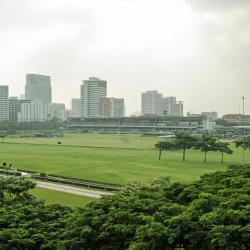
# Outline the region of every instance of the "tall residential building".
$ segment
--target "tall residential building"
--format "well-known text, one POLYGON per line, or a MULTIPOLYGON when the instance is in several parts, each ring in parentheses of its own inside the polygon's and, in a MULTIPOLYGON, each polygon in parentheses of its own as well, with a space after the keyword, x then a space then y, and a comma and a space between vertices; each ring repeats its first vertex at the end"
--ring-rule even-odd
POLYGON ((34 102, 40 102, 44 104, 48 104, 52 102, 52 98, 51 81, 50 76, 41 75, 33 74, 27 74, 26 77, 25 95, 25 99, 30 100, 34 102))
POLYGON ((72 98, 71 101, 71 108, 72 112, 71 113, 71 117, 81 117, 81 99, 79 98, 72 98))
POLYGON ((161 109, 161 114, 168 116, 172 116, 176 117, 183 116, 183 102, 179 101, 176 100, 176 97, 163 97, 162 100, 161 109))
POLYGON ((29 103, 22 103, 21 106, 21 112, 18 113, 18 121, 21 122, 42 121, 40 122, 50 119, 50 115, 49 106, 40 102, 31 102, 29 103))
POLYGON ((144 93, 142 93, 141 100, 141 108, 142 114, 146 115, 148 114, 157 115, 161 115, 161 106, 162 94, 155 90, 151 90, 153 91, 147 91, 144 93))
POLYGON ((142 114, 147 115, 147 114, 163 116, 163 115, 168 116, 183 116, 183 102, 179 101, 176 100, 176 97, 163 97, 158 91, 152 90, 154 91, 148 91, 144 93, 142 93, 142 100, 141 98, 142 104, 142 114))
POLYGON ((100 99, 100 116, 107 117, 124 117, 125 113, 124 99, 122 98, 111 98, 103 97, 101 98, 100 99))
POLYGON ((0 85, 0 122, 2 121, 9 120, 9 90, 8 86, 4 85, 0 85))
POLYGON ((99 108, 100 106, 100 98, 102 97, 106 97, 107 95, 107 81, 94 77, 90 77, 89 80, 84 80, 81 86, 81 117, 95 117, 100 116, 99 108))
POLYGON ((21 107, 22 103, 31 103, 31 101, 29 100, 25 100, 21 99, 23 100, 18 99, 18 97, 10 97, 9 100, 9 120, 12 121, 18 121, 18 113, 22 112, 21 111, 21 107))

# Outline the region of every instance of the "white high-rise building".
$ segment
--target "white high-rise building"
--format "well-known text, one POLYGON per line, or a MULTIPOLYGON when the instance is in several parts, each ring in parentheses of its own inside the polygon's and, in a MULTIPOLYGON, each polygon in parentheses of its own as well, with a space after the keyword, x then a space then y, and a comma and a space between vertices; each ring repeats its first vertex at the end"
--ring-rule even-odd
POLYGON ((100 98, 102 97, 106 97, 107 95, 107 81, 94 77, 90 77, 89 80, 84 80, 82 85, 81 86, 81 117, 96 117, 100 116, 99 108, 100 106, 100 98))
POLYGON ((39 75, 35 74, 27 74, 26 77, 25 95, 25 99, 30 100, 33 102, 40 102, 44 104, 48 104, 52 102, 52 96, 51 81, 50 76, 39 75))
POLYGON ((161 106, 162 94, 155 90, 151 90, 153 91, 147 91, 144 93, 142 93, 141 100, 141 108, 142 114, 146 115, 148 114, 157 115, 161 115, 161 106))
POLYGON ((162 104, 161 106, 162 110, 161 114, 165 115, 166 116, 172 116, 176 117, 183 116, 183 102, 179 101, 176 100, 176 97, 163 97, 162 100, 162 104))
POLYGON ((72 112, 71 113, 71 117, 81 117, 81 99, 79 98, 72 98, 71 103, 71 108, 72 112))
POLYGON ((183 116, 183 102, 179 101, 176 100, 176 97, 163 97, 159 92, 154 90, 155 91, 148 91, 144 93, 142 93, 142 114, 146 115, 149 114, 163 116, 183 116))
POLYGON ((18 113, 18 121, 21 122, 43 121, 49 120, 50 118, 50 113, 49 106, 40 102, 32 102, 30 103, 22 103, 21 106, 21 112, 18 113))
POLYGON ((2 121, 9 120, 9 87, 5 85, 0 85, 0 122, 2 121))

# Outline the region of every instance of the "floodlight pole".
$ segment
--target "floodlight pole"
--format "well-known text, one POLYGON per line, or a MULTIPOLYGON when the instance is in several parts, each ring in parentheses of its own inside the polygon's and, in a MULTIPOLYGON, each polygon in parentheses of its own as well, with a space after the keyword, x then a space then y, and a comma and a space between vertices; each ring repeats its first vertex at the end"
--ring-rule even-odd
POLYGON ((243 95, 242 99, 243 109, 243 153, 242 157, 243 165, 245 164, 245 98, 243 95))

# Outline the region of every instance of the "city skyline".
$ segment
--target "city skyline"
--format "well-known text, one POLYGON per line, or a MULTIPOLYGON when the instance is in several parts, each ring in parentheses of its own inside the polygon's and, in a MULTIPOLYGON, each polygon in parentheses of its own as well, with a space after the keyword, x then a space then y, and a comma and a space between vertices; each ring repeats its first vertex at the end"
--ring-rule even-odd
POLYGON ((185 113, 189 112, 198 113, 204 111, 216 110, 221 115, 225 113, 238 113, 242 111, 241 96, 246 96, 246 112, 250 114, 250 93, 249 50, 250 33, 247 25, 250 11, 250 2, 242 0, 238 1, 224 0, 216 1, 178 0, 174 1, 168 0, 147 1, 137 0, 109 0, 104 3, 100 0, 86 1, 73 0, 69 2, 65 0, 45 1, 29 0, 22 2, 15 0, 0 0, 0 15, 1 19, 0 40, 0 52, 2 56, 0 78, 0 84, 10 86, 10 93, 14 96, 24 92, 25 78, 27 71, 51 76, 53 85, 53 98, 55 102, 64 102, 69 108, 70 97, 78 98, 79 89, 82 79, 95 75, 103 79, 108 79, 109 85, 108 96, 114 96, 126 99, 126 106, 127 114, 140 110, 140 93, 146 90, 157 90, 166 96, 176 96, 185 102, 185 113))
MULTIPOLYGON (((47 75, 29 73, 27 74, 26 75, 26 84, 24 87, 24 94, 22 93, 17 93, 17 95, 12 95, 9 85, 0 84, 0 85, 9 87, 8 88, 8 94, 10 99, 16 98, 19 100, 30 100, 29 98, 25 98, 25 94, 27 82, 27 78, 28 76, 37 77, 35 76, 42 77, 48 77, 50 86, 50 96, 53 92, 53 84, 51 80, 51 76, 47 75)), ((182 103, 182 112, 184 116, 188 116, 192 114, 197 115, 197 114, 208 113, 217 113, 218 116, 221 117, 226 114, 240 114, 242 113, 241 108, 243 107, 239 106, 239 110, 234 112, 230 111, 226 113, 219 113, 216 109, 212 110, 203 110, 199 112, 193 112, 193 110, 185 112, 185 106, 183 106, 183 99, 182 101, 178 101, 178 103, 182 103)), ((51 104, 61 104, 65 105, 65 110, 68 111, 73 111, 72 108, 72 102, 73 100, 77 100, 81 101, 81 93, 82 85, 85 81, 86 80, 82 80, 82 82, 80 86, 79 96, 75 97, 67 97, 67 101, 65 102, 60 102, 55 100, 52 95, 51 98, 51 104)), ((137 110, 133 110, 129 113, 128 114, 126 110, 126 116, 134 116, 135 114, 140 115, 138 114, 143 115, 142 104, 142 97, 144 93, 151 92, 156 92, 161 95, 162 97, 166 99, 171 98, 176 98, 175 96, 173 97, 172 96, 164 97, 164 93, 163 96, 162 93, 158 93, 160 91, 155 89, 150 89, 152 90, 142 90, 144 91, 140 93, 140 106, 137 110)), ((89 77, 89 79, 96 79, 101 80, 97 77, 95 77, 91 76, 93 77, 89 77)), ((122 99, 126 100, 127 99, 123 97, 121 98, 118 97, 118 99, 122 99)), ((108 93, 109 88, 106 89, 107 93, 108 93)), ((163 113, 158 115, 164 115, 164 111, 163 113)), ((108 84, 108 81, 106 81, 106 84, 108 84)), ((124 106, 124 109, 126 109, 126 106, 124 106)), ((107 97, 110 98, 115 98, 113 97, 107 97)), ((242 102, 239 104, 242 105, 242 102)), ((242 101, 242 96, 241 99, 242 101)))

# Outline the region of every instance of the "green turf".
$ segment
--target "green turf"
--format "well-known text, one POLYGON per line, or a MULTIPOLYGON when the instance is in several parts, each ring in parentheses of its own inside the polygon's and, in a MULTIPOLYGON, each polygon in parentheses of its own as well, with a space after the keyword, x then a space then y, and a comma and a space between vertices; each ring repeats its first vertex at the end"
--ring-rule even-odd
MULTIPOLYGON (((241 154, 239 149, 236 149, 235 154, 229 156, 225 156, 225 165, 220 163, 220 153, 208 153, 208 163, 203 163, 203 154, 198 151, 193 151, 187 152, 187 162, 182 162, 181 152, 170 152, 164 153, 161 161, 158 160, 158 153, 153 147, 158 138, 145 138, 137 136, 113 135, 83 134, 73 134, 64 136, 63 145, 56 145, 57 138, 49 139, 22 139, 14 138, 5 140, 9 142, 19 142, 11 144, 0 144, 0 162, 12 163, 14 167, 30 170, 86 179, 103 182, 119 184, 125 184, 134 181, 149 181, 158 176, 171 176, 172 180, 188 182, 193 180, 197 180, 202 173, 207 173, 225 169, 228 164, 241 162, 241 154), (105 146, 109 148, 93 148, 95 147, 105 146), (93 147, 79 147, 79 145, 91 146, 93 147), (69 145, 78 145, 77 147, 69 145), (136 150, 132 148, 141 149, 136 150)), ((250 163, 250 154, 246 153, 246 161, 250 163)))
POLYGON ((57 191, 39 188, 36 188, 30 191, 30 193, 34 195, 37 198, 41 200, 45 200, 45 202, 47 205, 52 204, 60 204, 65 206, 76 207, 82 207, 93 201, 98 200, 94 198, 93 198, 76 195, 68 193, 61 192, 57 191))
POLYGON ((9 137, 4 140, 7 142, 19 143, 44 144, 57 145, 58 140, 64 145, 86 146, 95 147, 103 147, 126 148, 153 149, 154 145, 158 140, 157 138, 153 137, 143 137, 136 135, 122 135, 118 134, 116 135, 88 133, 82 134, 73 133, 69 134, 65 134, 63 137, 41 138, 23 138, 19 136, 15 136, 9 137))

